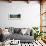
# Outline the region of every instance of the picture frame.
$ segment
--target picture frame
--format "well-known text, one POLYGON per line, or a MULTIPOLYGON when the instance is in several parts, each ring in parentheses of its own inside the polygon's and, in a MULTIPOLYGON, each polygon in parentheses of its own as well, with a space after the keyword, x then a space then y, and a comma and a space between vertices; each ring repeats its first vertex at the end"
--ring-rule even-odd
POLYGON ((21 18, 21 14, 11 14, 8 16, 10 20, 20 19, 21 18))

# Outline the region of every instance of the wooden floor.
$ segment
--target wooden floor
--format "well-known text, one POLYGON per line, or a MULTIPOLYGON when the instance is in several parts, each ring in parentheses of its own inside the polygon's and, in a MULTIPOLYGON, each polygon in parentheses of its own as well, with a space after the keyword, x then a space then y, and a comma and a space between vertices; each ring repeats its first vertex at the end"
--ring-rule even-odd
POLYGON ((2 45, 0 43, 0 46, 46 46, 46 44, 41 40, 36 40, 35 42, 35 39, 33 43, 21 43, 17 45, 12 45, 8 44, 2 45))
POLYGON ((24 44, 21 45, 24 46, 46 46, 46 44, 41 40, 36 41, 38 40, 34 41, 33 43, 29 43, 28 45, 28 43, 24 44))

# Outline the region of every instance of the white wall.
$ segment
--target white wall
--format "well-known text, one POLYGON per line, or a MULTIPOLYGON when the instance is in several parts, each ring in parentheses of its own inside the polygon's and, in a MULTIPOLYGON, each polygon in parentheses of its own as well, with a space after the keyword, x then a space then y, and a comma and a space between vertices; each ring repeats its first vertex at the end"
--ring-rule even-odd
POLYGON ((10 26, 15 27, 22 27, 20 28, 26 27, 39 26, 40 26, 40 4, 39 3, 34 1, 34 2, 31 1, 28 5, 26 2, 22 2, 18 1, 19 2, 16 1, 11 3, 5 2, 1 2, 0 0, 0 26, 6 27, 6 26, 10 27, 8 26, 12 27, 10 26), (17 19, 11 20, 8 18, 9 14, 17 14, 20 13, 21 15, 21 19, 17 19))

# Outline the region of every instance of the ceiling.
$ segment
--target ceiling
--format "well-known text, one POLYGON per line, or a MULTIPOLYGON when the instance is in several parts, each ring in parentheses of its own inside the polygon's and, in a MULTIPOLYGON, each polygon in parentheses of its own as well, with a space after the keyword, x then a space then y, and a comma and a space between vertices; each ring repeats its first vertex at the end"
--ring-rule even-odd
POLYGON ((46 0, 0 0, 1 1, 10 1, 8 2, 17 1, 27 1, 28 4, 28 1, 39 1, 40 3, 44 1, 46 1, 46 0))
MULTIPOLYGON (((40 1, 38 0, 11 0, 14 1, 40 1)), ((8 0, 0 0, 3 1, 10 1, 8 0)))

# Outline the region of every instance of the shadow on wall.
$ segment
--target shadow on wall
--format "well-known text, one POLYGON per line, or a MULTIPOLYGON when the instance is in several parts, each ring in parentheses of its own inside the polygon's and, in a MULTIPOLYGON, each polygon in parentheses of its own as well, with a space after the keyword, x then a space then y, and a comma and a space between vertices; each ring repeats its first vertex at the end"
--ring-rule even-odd
POLYGON ((0 27, 0 42, 4 41, 3 40, 3 38, 2 29, 0 27))

